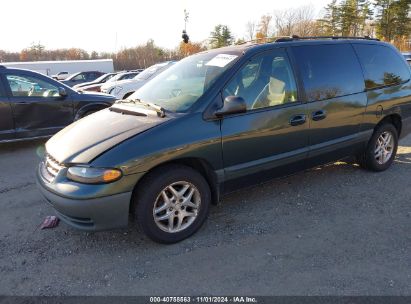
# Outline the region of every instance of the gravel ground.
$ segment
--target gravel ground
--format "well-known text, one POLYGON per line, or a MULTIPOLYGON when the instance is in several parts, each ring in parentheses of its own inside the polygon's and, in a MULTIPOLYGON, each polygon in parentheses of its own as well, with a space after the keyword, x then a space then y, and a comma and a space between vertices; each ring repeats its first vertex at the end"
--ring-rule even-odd
POLYGON ((286 295, 411 295, 411 135, 402 141, 398 157, 392 168, 383 173, 369 173, 352 164, 338 163, 311 170, 234 193, 226 197, 219 206, 213 207, 208 221, 197 234, 180 243, 167 246, 154 243, 144 237, 133 222, 125 229, 107 232, 87 233, 70 228, 62 222, 56 229, 38 230, 39 226, 45 216, 53 214, 53 210, 43 200, 35 185, 34 174, 44 141, 0 145, 0 205, 0 295, 286 295))

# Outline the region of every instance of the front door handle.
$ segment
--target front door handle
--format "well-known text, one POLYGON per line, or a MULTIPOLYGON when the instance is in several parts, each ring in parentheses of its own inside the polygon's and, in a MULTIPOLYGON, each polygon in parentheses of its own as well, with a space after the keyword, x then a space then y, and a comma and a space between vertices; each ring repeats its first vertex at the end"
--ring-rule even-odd
POLYGON ((327 112, 323 110, 320 110, 313 112, 311 117, 313 121, 319 121, 325 119, 327 115, 326 113, 327 112))
POLYGON ((299 115, 292 116, 289 121, 289 124, 292 126, 296 126, 304 124, 306 121, 306 115, 302 114, 297 114, 299 115))

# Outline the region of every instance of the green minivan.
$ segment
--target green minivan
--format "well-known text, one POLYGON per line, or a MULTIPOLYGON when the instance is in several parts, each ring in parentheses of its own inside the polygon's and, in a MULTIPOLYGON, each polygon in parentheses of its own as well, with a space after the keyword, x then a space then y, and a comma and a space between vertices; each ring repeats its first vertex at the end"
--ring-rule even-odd
POLYGON ((207 51, 185 58, 149 82, 125 100, 118 101, 111 107, 88 116, 70 125, 51 138, 46 144, 46 152, 37 172, 38 185, 45 198, 55 209, 59 218, 70 225, 80 229, 92 231, 127 226, 130 213, 135 215, 144 233, 154 241, 168 243, 181 241, 196 232, 206 219, 211 204, 217 203, 222 195, 240 188, 355 155, 362 167, 376 171, 386 170, 395 158, 399 139, 411 131, 411 92, 410 69, 402 55, 392 45, 367 38, 351 38, 335 37, 312 38, 292 37, 265 44, 246 44, 207 51))

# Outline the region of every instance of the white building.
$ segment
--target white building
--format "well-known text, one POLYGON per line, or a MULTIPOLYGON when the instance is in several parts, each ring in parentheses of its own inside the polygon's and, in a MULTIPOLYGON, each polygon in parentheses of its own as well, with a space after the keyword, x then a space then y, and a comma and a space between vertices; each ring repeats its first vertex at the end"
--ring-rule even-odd
POLYGON ((96 60, 81 60, 59 61, 44 61, 22 62, 5 62, 0 64, 6 67, 11 67, 32 70, 49 76, 54 75, 60 72, 67 72, 71 74, 78 72, 87 71, 98 71, 106 73, 114 72, 113 59, 98 59, 96 60))

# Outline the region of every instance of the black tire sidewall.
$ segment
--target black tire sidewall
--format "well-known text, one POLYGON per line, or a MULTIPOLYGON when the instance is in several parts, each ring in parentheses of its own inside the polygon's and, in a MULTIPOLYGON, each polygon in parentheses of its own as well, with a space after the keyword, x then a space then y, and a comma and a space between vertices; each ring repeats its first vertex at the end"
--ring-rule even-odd
POLYGON ((393 125, 389 123, 385 123, 377 128, 374 133, 368 145, 366 153, 366 167, 369 169, 377 172, 387 170, 392 164, 396 156, 397 151, 398 147, 398 134, 397 129, 393 125), (390 159, 384 164, 379 164, 375 158, 375 147, 378 137, 385 132, 390 132, 394 139, 394 145, 393 152, 390 159))
POLYGON ((135 212, 139 226, 148 237, 157 242, 170 244, 178 242, 190 236, 194 233, 201 227, 208 215, 211 201, 211 195, 209 185, 202 175, 189 167, 181 166, 171 166, 154 172, 142 183, 137 192, 137 198, 135 212), (201 203, 198 215, 194 222, 187 228, 181 232, 173 233, 168 233, 160 229, 154 221, 153 210, 156 199, 162 190, 169 185, 178 181, 185 181, 190 183, 197 187, 201 197, 201 203))

